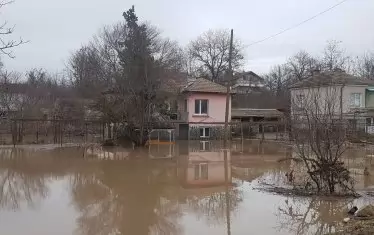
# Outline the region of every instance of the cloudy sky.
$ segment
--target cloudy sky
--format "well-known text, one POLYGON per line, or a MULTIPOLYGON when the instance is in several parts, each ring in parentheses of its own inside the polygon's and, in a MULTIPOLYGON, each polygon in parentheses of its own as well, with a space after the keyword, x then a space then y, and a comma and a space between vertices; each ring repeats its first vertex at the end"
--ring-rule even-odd
MULTIPOLYGON (((13 50, 16 59, 1 57, 7 68, 22 72, 35 67, 45 68, 52 72, 62 71, 70 53, 88 41, 104 25, 112 24, 122 20, 122 12, 134 5, 138 16, 141 20, 150 22, 161 30, 164 36, 178 41, 181 45, 185 45, 204 31, 217 28, 233 28, 235 36, 241 40, 244 45, 248 45, 296 24, 336 4, 342 0, 191 0, 186 1, 168 0, 29 0, 17 0, 13 3, 1 9, 0 20, 5 20, 16 27, 13 37, 29 40, 29 43, 13 50)), ((339 40, 346 49, 348 54, 357 55, 369 50, 374 50, 374 32, 373 28, 374 16, 374 0, 348 0, 343 4, 311 21, 266 42, 246 47, 245 52, 246 57, 245 68, 261 74, 267 71, 272 66, 283 62, 291 55, 302 49, 306 50, 315 55, 319 54, 328 40, 339 40)))

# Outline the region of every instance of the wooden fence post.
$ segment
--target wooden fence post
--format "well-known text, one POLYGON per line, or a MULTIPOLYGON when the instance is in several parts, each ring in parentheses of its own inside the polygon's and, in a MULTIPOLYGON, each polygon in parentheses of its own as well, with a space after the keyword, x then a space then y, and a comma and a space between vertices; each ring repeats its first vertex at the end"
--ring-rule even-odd
POLYGON ((39 123, 37 120, 36 125, 36 142, 38 145, 39 141, 39 123))

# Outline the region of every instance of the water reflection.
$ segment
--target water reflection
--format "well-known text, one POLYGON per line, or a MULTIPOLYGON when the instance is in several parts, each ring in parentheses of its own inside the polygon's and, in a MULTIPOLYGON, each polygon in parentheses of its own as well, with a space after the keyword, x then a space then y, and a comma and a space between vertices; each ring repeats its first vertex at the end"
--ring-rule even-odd
POLYGON ((18 149, 8 148, 10 149, 0 149, 0 205, 1 209, 17 210, 24 205, 31 207, 34 207, 41 200, 47 196, 48 192, 46 185, 46 180, 43 174, 37 169, 29 164, 30 158, 27 157, 25 151, 18 149))
POLYGON ((124 164, 121 162, 108 162, 99 165, 97 169, 80 174, 74 176, 72 185, 73 199, 74 204, 81 213, 81 215, 78 219, 79 229, 79 234, 174 234, 178 234, 180 229, 177 220, 180 215, 176 198, 168 190, 174 183, 175 175, 168 166, 156 168, 152 163, 146 162, 128 162, 124 164))
POLYGON ((217 142, 199 141, 201 142, 190 142, 188 148, 179 155, 178 162, 178 178, 182 188, 181 192, 182 202, 186 204, 192 212, 196 214, 199 219, 203 218, 210 224, 219 224, 225 222, 230 222, 230 216, 232 212, 236 210, 242 200, 241 190, 232 183, 231 168, 231 153, 222 149, 221 143, 217 142))
POLYGON ((293 234, 301 235, 304 234, 310 234, 321 235, 334 232, 335 227, 337 223, 342 221, 347 215, 347 208, 352 205, 354 200, 323 200, 316 198, 288 198, 279 206, 277 215, 279 219, 279 229, 284 229, 293 234))
POLYGON ((261 181, 285 183, 284 173, 294 167, 290 161, 278 161, 288 157, 291 153, 286 145, 248 141, 233 143, 229 151, 223 150, 220 142, 197 142, 179 143, 174 145, 150 146, 146 149, 106 148, 91 145, 88 149, 74 148, 64 148, 39 150, 25 149, 0 149, 0 214, 4 216, 1 209, 18 209, 21 214, 27 210, 22 205, 41 205, 55 189, 51 185, 57 181, 67 182, 68 200, 66 207, 71 207, 77 217, 67 218, 74 220, 75 227, 71 227, 71 233, 86 235, 117 234, 188 234, 195 233, 188 227, 196 225, 198 230, 211 232, 211 228, 219 228, 219 234, 231 234, 231 230, 241 233, 250 233, 255 226, 259 234, 322 234, 334 229, 334 223, 342 219, 347 208, 354 204, 368 204, 370 200, 365 202, 340 200, 332 201, 307 198, 286 198, 282 196, 265 194, 252 189, 261 181), (254 211, 248 208, 256 209, 255 214, 266 217, 266 223, 252 215, 254 211), (196 218, 198 225, 191 222, 191 218, 196 218), (268 207, 262 212, 259 207, 268 207), (269 209, 269 204, 274 210, 269 209))

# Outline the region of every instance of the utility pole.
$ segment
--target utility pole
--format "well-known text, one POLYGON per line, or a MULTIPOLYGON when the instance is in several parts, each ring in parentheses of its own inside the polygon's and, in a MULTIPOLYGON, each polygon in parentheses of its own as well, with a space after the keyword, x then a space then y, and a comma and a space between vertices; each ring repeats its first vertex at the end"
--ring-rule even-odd
MULTIPOLYGON (((232 62, 233 40, 233 29, 231 29, 230 47, 229 50, 229 66, 227 80, 226 103, 225 118, 225 122, 224 145, 224 158, 225 180, 225 191, 226 213, 226 219, 227 235, 231 235, 231 229, 230 208, 231 210, 230 202, 229 187, 230 187, 229 183, 231 182, 231 178, 229 180, 229 169, 231 171, 231 164, 230 166, 228 162, 232 160, 228 158, 228 146, 227 144, 229 132, 228 124, 228 120, 230 109, 230 95, 232 76, 233 76, 232 69, 232 62)), ((231 173, 230 174, 230 178, 231 177, 231 173)))
POLYGON ((231 29, 230 45, 229 52, 229 65, 228 71, 227 82, 226 86, 227 86, 226 96, 226 100, 225 119, 225 123, 224 130, 225 128, 224 144, 224 148, 227 149, 228 131, 229 128, 228 127, 230 107, 230 93, 232 77, 233 76, 232 69, 232 60, 233 42, 233 29, 231 29))

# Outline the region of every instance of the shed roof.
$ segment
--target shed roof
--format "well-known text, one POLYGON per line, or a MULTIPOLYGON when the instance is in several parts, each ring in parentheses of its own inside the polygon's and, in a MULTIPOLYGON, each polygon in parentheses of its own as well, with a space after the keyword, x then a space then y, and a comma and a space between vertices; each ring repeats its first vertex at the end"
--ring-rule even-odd
POLYGON ((255 109, 245 108, 242 108, 238 109, 232 109, 232 111, 231 115, 233 118, 238 117, 280 117, 284 116, 284 114, 276 109, 255 109))

